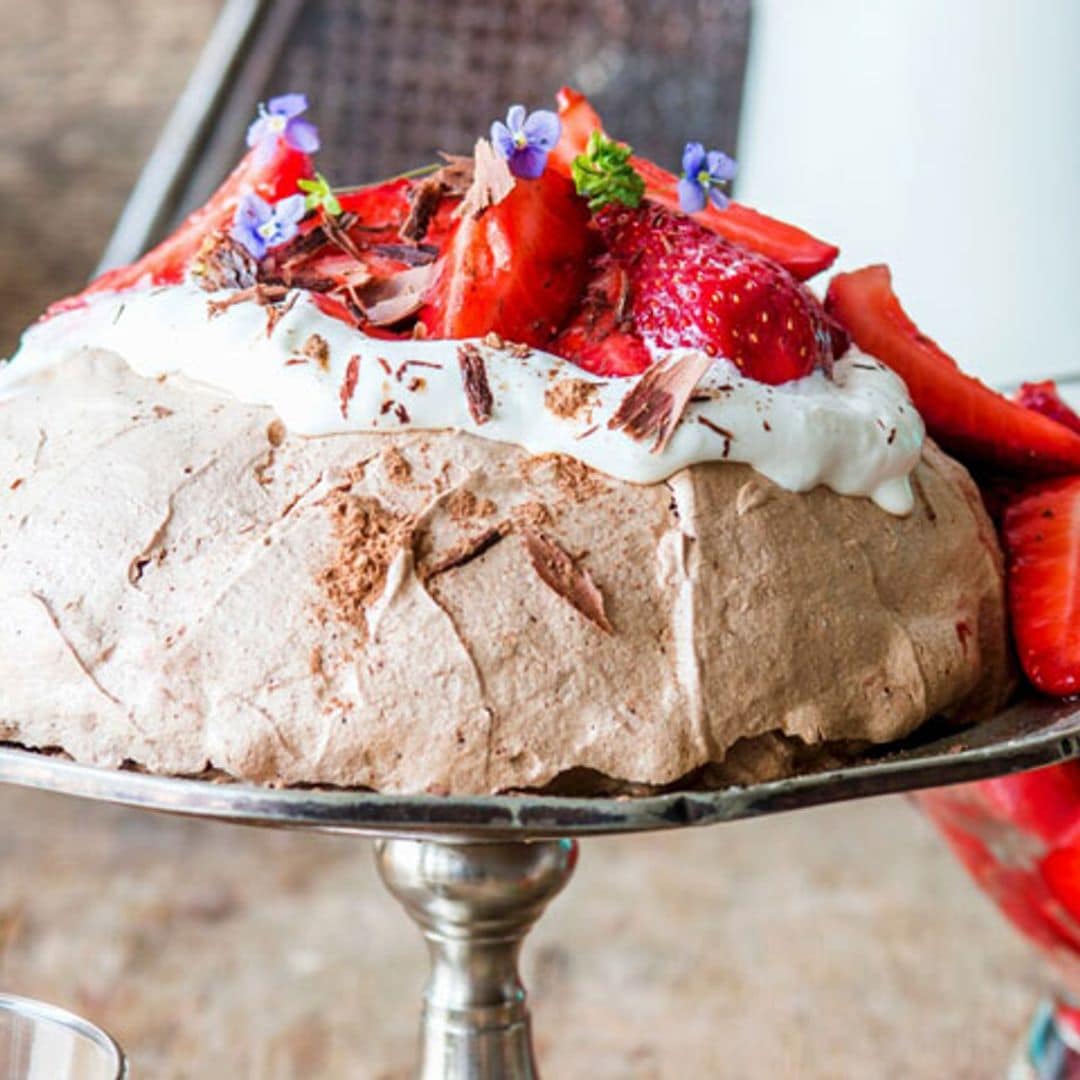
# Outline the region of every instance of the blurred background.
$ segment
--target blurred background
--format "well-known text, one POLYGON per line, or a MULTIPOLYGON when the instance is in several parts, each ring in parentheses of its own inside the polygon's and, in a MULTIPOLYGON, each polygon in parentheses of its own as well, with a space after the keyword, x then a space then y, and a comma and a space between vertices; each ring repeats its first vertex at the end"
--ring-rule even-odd
MULTIPOLYGON (((463 149, 516 97, 538 106, 564 81, 593 95, 616 132, 672 166, 687 136, 739 151, 741 199, 841 243, 847 263, 888 258, 913 314, 969 368, 1001 382, 1080 367, 1075 241, 1080 240, 1080 64, 1080 5, 1068 0, 878 0, 559 1, 445 5, 409 0, 326 0, 242 5, 266 46, 235 69, 204 53, 202 71, 229 77, 230 95, 208 97, 198 85, 157 142, 223 8, 219 0, 0 0, 0 91, 7 138, 0 159, 0 356, 51 298, 76 289, 93 269, 148 155, 159 145, 139 221, 129 217, 119 242, 163 226, 213 185, 232 159, 262 88, 307 90, 328 147, 321 164, 339 181, 373 179, 427 158, 435 148, 463 149), (163 183, 171 165, 185 164, 182 183, 163 183), (146 217, 152 194, 164 195, 161 215, 146 217)), ((903 800, 888 799, 680 835, 588 841, 575 882, 542 923, 525 957, 543 1066, 555 1077, 795 1076, 997 1076, 1044 983, 1040 968, 903 800)), ((0 886, 0 988, 68 1005, 111 1029, 132 1054, 138 1075, 158 1077, 406 1077, 425 956, 413 928, 376 883, 365 843, 229 829, 0 789, 5 870, 0 886)))

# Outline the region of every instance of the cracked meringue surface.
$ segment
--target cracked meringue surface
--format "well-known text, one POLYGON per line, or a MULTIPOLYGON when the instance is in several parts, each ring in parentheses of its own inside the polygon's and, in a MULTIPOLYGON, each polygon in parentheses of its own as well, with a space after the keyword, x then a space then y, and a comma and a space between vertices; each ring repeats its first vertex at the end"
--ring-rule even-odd
POLYGON ((482 793, 568 783, 576 789, 670 784, 710 765, 744 782, 847 747, 902 738, 934 714, 971 722, 993 714, 1010 687, 1001 557, 993 530, 967 472, 927 441, 911 474, 912 510, 904 517, 821 486, 796 494, 739 462, 698 463, 675 470, 664 483, 634 484, 606 475, 564 454, 532 454, 512 444, 449 431, 345 432, 314 437, 290 433, 269 407, 244 402, 178 375, 147 378, 113 352, 86 348, 27 377, 0 410, 0 736, 29 746, 62 748, 79 761, 188 775, 211 768, 263 783, 363 786, 398 792, 482 793), (539 573, 535 537, 550 545, 549 573, 539 573))

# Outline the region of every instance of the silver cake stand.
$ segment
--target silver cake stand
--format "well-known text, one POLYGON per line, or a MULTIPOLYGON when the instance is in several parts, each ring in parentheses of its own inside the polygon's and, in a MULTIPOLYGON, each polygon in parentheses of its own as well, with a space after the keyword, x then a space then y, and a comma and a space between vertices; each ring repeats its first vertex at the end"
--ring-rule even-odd
POLYGON ((714 791, 679 791, 639 798, 578 798, 536 795, 488 797, 397 796, 346 790, 272 789, 236 783, 154 777, 136 771, 95 769, 58 756, 0 747, 0 781, 156 811, 245 824, 377 837, 375 856, 383 881, 421 928, 430 950, 431 972, 424 994, 418 1074, 424 1080, 518 1080, 537 1076, 525 991, 516 964, 525 935, 570 877, 579 854, 575 837, 706 825, 840 801, 975 780, 1028 769, 1080 756, 1080 703, 1025 700, 976 728, 914 742, 843 768, 778 781, 714 791))

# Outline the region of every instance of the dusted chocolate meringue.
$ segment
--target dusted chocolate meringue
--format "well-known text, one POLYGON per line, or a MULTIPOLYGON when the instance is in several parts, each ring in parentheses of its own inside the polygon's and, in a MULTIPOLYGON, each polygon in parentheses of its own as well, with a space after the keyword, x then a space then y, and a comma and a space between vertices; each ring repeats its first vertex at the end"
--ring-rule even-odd
POLYGON ((112 353, 84 351, 0 406, 0 737, 108 767, 130 761, 154 772, 191 774, 212 768, 261 783, 363 785, 385 791, 488 792, 548 785, 565 775, 598 775, 631 785, 665 785, 735 753, 740 780, 774 770, 777 753, 745 750, 792 740, 812 746, 899 739, 936 714, 974 722, 1002 704, 1009 684, 1001 559, 993 530, 965 470, 928 443, 913 475, 917 507, 905 518, 886 513, 864 498, 785 491, 743 464, 696 464, 660 484, 636 485, 608 478, 573 460, 452 432, 291 437, 274 414, 175 379, 143 379, 112 353))

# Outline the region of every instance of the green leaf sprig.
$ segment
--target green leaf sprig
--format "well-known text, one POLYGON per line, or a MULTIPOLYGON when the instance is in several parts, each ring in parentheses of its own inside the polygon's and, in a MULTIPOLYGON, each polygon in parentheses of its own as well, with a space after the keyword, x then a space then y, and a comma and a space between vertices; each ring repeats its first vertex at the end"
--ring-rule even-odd
POLYGON ((306 194, 305 205, 307 211, 311 211, 321 207, 328 217, 338 217, 342 212, 342 207, 334 191, 325 177, 322 173, 316 172, 314 179, 301 179, 297 181, 298 188, 306 194))
POLYGON ((614 141, 597 129, 592 132, 585 151, 574 159, 571 165, 571 174, 578 194, 588 199, 589 209, 595 211, 611 203, 618 202, 630 207, 638 207, 645 192, 645 181, 630 162, 632 148, 614 141))

